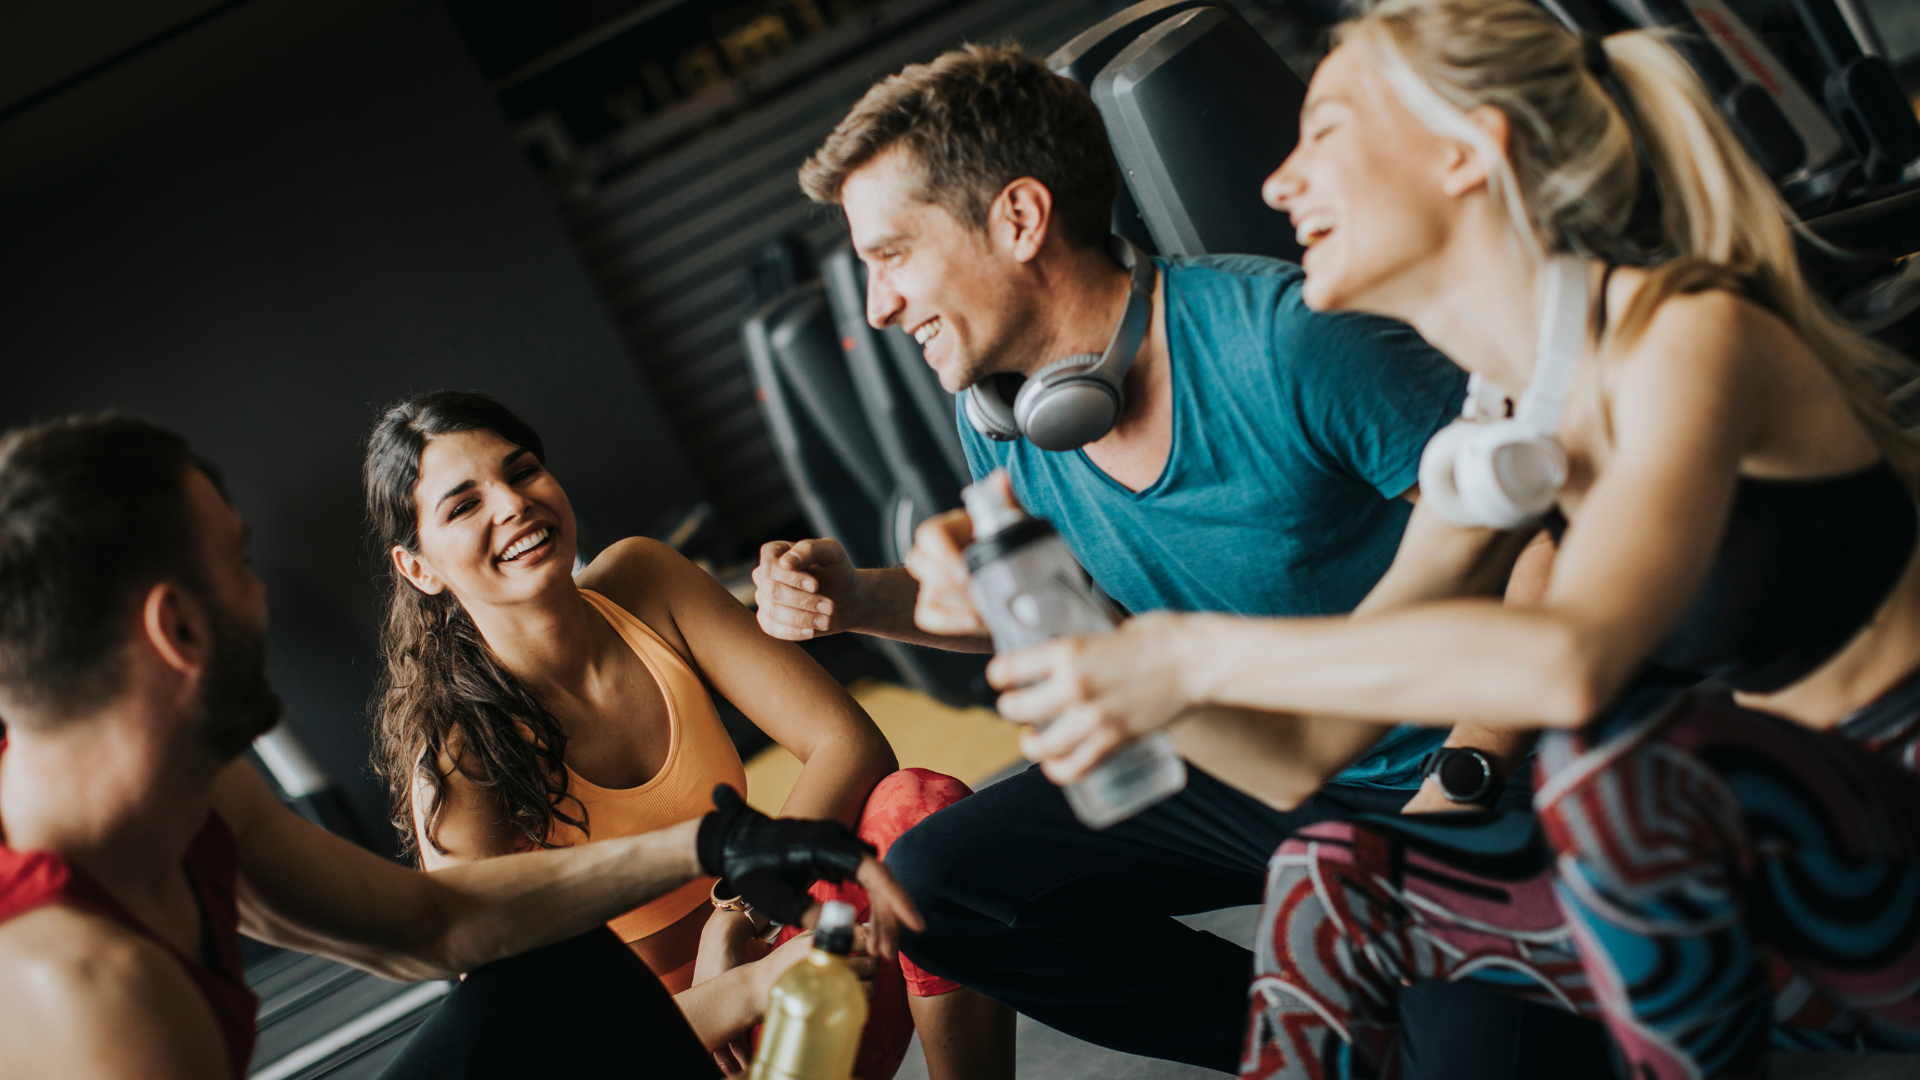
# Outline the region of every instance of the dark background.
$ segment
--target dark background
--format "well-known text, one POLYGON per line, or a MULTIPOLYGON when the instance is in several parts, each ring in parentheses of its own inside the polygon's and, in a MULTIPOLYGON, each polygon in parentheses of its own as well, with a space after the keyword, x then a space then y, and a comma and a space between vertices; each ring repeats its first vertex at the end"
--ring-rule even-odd
MULTIPOLYGON (((537 427, 580 515, 587 548, 651 529, 704 494, 612 323, 548 196, 525 165, 494 99, 444 8, 431 0, 251 0, 0 122, 0 428, 76 411, 121 407, 180 431, 225 470, 240 511, 254 529, 254 563, 271 590, 271 673, 289 706, 288 720, 383 841, 384 796, 367 772, 362 709, 370 684, 378 611, 358 481, 359 441, 382 404, 418 390, 469 386, 501 397, 537 427)), ((34 49, 35 57, 1 56, 6 107, 47 84, 29 81, 57 74, 42 42, 71 43, 59 62, 69 73, 212 5, 75 4, 32 27, 0 25, 1 49, 34 49)))

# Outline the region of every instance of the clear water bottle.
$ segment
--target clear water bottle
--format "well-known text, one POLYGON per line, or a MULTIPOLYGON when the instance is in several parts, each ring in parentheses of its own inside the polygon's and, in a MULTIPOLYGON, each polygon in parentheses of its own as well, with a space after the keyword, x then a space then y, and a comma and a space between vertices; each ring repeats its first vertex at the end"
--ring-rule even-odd
MULTIPOLYGON (((1015 651, 1057 637, 1112 632, 1116 619, 1111 607, 1049 523, 1029 515, 1011 503, 999 485, 985 482, 967 487, 962 493, 976 539, 964 552, 970 573, 970 596, 991 633, 996 652, 1015 651)), ((1062 789, 1076 816, 1091 829, 1104 829, 1180 792, 1188 779, 1185 765, 1165 732, 1157 732, 1119 748, 1082 779, 1062 789)))
POLYGON ((846 960, 853 947, 855 908, 841 901, 826 901, 815 929, 814 947, 776 982, 769 999, 764 1028, 748 1080, 850 1080, 869 1009, 865 990, 846 960))

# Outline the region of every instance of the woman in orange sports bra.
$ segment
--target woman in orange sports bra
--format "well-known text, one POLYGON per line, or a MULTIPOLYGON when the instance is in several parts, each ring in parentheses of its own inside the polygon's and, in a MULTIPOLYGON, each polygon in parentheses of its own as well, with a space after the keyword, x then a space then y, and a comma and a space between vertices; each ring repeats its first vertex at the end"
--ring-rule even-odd
MULTIPOLYGON (((884 855, 893 838, 968 792, 960 781, 924 770, 900 770, 888 742, 856 702, 798 647, 766 637, 748 611, 703 571, 660 542, 634 537, 611 545, 575 577, 576 523, 567 495, 547 470, 540 436, 502 405, 479 394, 444 390, 389 407, 367 442, 364 474, 370 518, 393 563, 392 600, 383 636, 386 670, 375 704, 378 764, 394 795, 396 825, 428 869, 535 847, 562 846, 656 829, 707 813, 716 783, 745 792, 744 769, 706 690, 709 683, 804 764, 782 816, 839 819, 884 855)), ((722 908, 713 879, 699 879, 608 924, 663 981, 725 1072, 744 1068, 771 984, 808 949, 807 936, 787 927, 773 949, 760 942, 765 915, 722 908)), ((1011 1014, 992 1001, 918 969, 903 957, 877 966, 872 1011, 856 1074, 868 1080, 892 1077, 917 1027, 933 1078, 1011 1076, 1011 1014)), ((814 885, 814 897, 847 899, 865 914, 865 892, 850 882, 814 885)))

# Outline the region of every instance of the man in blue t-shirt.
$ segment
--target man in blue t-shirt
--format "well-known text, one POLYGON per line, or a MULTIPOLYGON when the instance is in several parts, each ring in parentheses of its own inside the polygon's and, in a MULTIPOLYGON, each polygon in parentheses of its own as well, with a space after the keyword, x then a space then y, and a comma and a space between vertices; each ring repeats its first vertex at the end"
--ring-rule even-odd
MULTIPOLYGON (((975 480, 1004 468, 1021 503, 1053 524, 1096 581, 1128 610, 1227 611, 1253 616, 1341 614, 1355 609, 1388 567, 1408 518, 1421 450, 1432 433, 1458 415, 1465 375, 1402 325, 1366 316, 1314 314, 1301 301, 1299 267, 1250 255, 1157 260, 1149 326, 1123 382, 1124 404, 1111 430, 1071 452, 983 438, 962 410, 958 420, 975 480)), ((904 948, 917 964, 1066 1032, 1112 1048, 1236 1072, 1250 969, 1248 952, 1172 917, 1259 902, 1269 855, 1294 828, 1331 817, 1452 807, 1422 775, 1422 760, 1442 743, 1477 748, 1497 771, 1511 773, 1525 756, 1517 738, 1499 732, 1394 727, 1313 795, 1285 813, 1194 768, 1183 793, 1101 833, 1084 828, 1038 769, 1028 769, 930 818, 895 844, 887 861, 920 904, 930 927, 904 948)), ((808 195, 846 210, 855 251, 869 268, 868 320, 911 332, 948 391, 991 386, 1004 395, 1055 358, 1106 350, 1128 301, 1130 274, 1110 257, 1106 240, 1116 174, 1099 115, 1084 92, 1012 47, 967 47, 877 83, 801 170, 808 195)), ((952 649, 991 648, 961 590, 948 589, 944 616, 906 569, 855 570, 835 541, 766 544, 755 576, 762 628, 791 641, 851 630, 952 649)), ((1466 986, 1436 986, 1403 996, 1406 1041, 1420 1077, 1514 1075, 1515 1043, 1545 1011, 1466 986)), ((967 537, 964 515, 927 524, 910 565, 952 557, 967 537)), ((1010 1070, 1010 1028, 1003 1040, 981 1039, 980 1076, 1010 1070)), ((958 997, 920 1010, 981 1008, 976 997, 958 997)), ((1513 783, 1504 798, 1524 806, 1525 783, 1513 783)))

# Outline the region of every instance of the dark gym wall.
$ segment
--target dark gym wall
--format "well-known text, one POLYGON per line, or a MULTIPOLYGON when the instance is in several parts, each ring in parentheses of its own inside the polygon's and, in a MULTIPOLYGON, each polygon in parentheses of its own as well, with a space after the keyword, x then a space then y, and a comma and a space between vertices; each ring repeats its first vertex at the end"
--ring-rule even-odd
POLYGON ((589 549, 656 527, 664 514, 704 497, 543 192, 525 168, 494 102, 444 11, 434 0, 250 0, 0 124, 0 426, 114 406, 179 429, 223 468, 254 534, 253 561, 271 589, 271 672, 289 706, 289 721, 383 839, 384 797, 366 771, 363 707, 375 661, 376 603, 357 478, 358 444, 378 405, 414 391, 457 385, 499 395, 544 433, 551 463, 578 509, 589 549))

